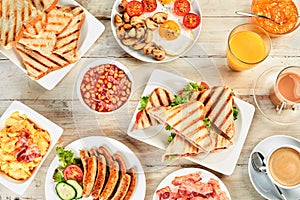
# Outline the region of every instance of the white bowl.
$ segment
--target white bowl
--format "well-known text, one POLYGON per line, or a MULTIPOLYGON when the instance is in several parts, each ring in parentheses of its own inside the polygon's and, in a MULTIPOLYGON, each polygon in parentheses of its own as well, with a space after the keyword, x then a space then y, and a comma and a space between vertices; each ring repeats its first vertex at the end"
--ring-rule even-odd
POLYGON ((83 68, 78 77, 76 85, 76 92, 79 99, 83 106, 90 111, 96 114, 109 114, 119 110, 123 108, 128 102, 132 95, 132 91, 134 87, 134 82, 133 77, 129 70, 121 63, 117 61, 112 60, 103 58, 99 58, 90 63, 85 65, 86 67, 83 68), (131 89, 130 94, 127 99, 125 103, 116 109, 112 111, 106 112, 99 112, 91 108, 85 103, 81 94, 81 92, 80 87, 84 76, 89 70, 90 69, 97 66, 98 66, 103 64, 113 64, 117 66, 120 69, 124 71, 128 79, 130 80, 131 84, 131 89))

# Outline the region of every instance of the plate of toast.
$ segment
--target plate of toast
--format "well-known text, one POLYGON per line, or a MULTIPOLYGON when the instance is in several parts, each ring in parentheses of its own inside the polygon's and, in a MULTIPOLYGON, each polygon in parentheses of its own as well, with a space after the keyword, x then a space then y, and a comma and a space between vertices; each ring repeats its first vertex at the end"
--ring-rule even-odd
MULTIPOLYGON (((144 172, 141 163, 135 154, 124 144, 114 139, 102 136, 90 136, 75 141, 66 146, 65 149, 74 152, 75 157, 81 159, 84 171, 82 189, 83 194, 81 199, 106 199, 110 198, 121 199, 144 199, 146 190, 146 181, 144 172), (107 167, 98 167, 103 165, 107 167), (120 185, 124 182, 127 184, 120 185), (105 169, 104 173, 101 169, 105 169), (103 174, 102 177, 99 175, 103 174)), ((59 167, 59 160, 57 155, 50 165, 47 172, 45 184, 45 193, 46 199, 60 199, 56 190, 56 184, 53 179, 53 176, 57 167, 59 167)))
POLYGON ((33 80, 37 81, 44 88, 50 90, 54 88, 75 65, 78 61, 102 34, 105 28, 103 24, 74 0, 51 0, 46 3, 40 0, 34 2, 27 0, 18 0, 13 3, 8 0, 3 0, 1 6, 2 15, 0 18, 1 25, 0 52, 6 56, 33 80), (20 14, 21 9, 25 11, 20 14), (13 12, 15 10, 18 12, 13 12))
POLYGON ((205 82, 197 83, 175 74, 160 70, 155 70, 152 73, 144 90, 127 131, 128 135, 136 139, 165 150, 162 156, 162 162, 168 162, 175 159, 185 158, 223 174, 228 175, 232 174, 234 170, 241 151, 250 127, 254 113, 254 106, 236 97, 231 89, 227 86, 208 86, 205 82))

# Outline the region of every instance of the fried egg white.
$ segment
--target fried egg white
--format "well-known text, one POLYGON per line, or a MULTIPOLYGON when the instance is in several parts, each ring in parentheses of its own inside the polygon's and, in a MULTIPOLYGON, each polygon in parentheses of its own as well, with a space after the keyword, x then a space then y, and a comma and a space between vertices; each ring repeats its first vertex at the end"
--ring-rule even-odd
POLYGON ((193 44, 194 40, 194 35, 192 31, 193 30, 187 29, 184 27, 182 22, 183 18, 174 14, 172 10, 172 4, 168 5, 166 5, 162 7, 158 6, 158 9, 155 11, 159 10, 168 13, 168 20, 164 23, 160 25, 158 29, 153 32, 153 40, 157 45, 161 45, 166 51, 167 54, 171 56, 176 56, 181 54, 185 51, 193 44), (166 29, 169 25, 171 34, 175 28, 176 32, 176 36, 172 37, 172 33, 170 37, 169 38, 166 34, 167 33, 166 29), (179 27, 179 30, 177 31, 177 27, 179 27), (161 32, 165 32, 165 35, 164 33, 161 32))

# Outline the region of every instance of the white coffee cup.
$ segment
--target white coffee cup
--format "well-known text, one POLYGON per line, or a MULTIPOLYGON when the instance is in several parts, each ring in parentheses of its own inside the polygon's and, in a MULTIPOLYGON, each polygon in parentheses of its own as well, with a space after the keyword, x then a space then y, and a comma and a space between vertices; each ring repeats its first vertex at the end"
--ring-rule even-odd
POLYGON ((300 148, 297 147, 292 145, 282 145, 272 150, 270 154, 267 157, 266 163, 267 173, 272 182, 276 184, 278 186, 284 189, 292 189, 300 186, 300 148))

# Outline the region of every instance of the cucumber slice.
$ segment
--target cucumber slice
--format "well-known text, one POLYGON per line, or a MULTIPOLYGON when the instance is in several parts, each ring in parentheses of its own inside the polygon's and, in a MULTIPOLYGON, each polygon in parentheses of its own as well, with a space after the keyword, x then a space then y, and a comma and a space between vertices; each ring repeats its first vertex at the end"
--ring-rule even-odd
POLYGON ((65 182, 61 182, 56 185, 56 191, 59 197, 63 200, 71 200, 75 198, 77 196, 76 191, 73 186, 72 186, 65 182))
POLYGON ((70 185, 73 186, 74 190, 75 189, 77 194, 75 198, 78 199, 82 197, 83 189, 81 185, 75 180, 69 180, 65 181, 70 185))

